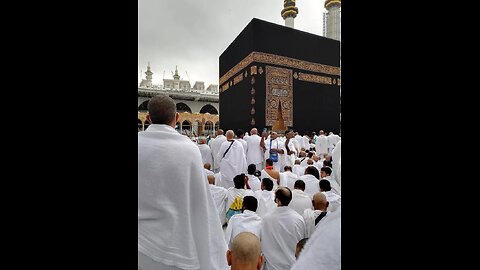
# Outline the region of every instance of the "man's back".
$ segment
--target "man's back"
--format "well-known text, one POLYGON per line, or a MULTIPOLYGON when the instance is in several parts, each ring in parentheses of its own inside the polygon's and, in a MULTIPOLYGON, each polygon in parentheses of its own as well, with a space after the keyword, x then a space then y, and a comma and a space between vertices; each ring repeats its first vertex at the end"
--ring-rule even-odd
POLYGON ((341 210, 337 211, 338 212, 328 214, 323 218, 321 222, 307 242, 303 250, 298 259, 290 270, 318 269, 341 270, 341 210))
POLYGON ((327 137, 329 148, 329 153, 331 154, 332 151, 335 146, 336 140, 336 138, 332 135, 334 134, 329 134, 327 137))
POLYGON ((200 151, 197 146, 186 137, 179 134, 171 126, 151 124, 146 131, 138 134, 138 251, 150 258, 160 265, 174 266, 183 269, 187 268, 192 269, 225 269, 226 265, 224 257, 226 250, 226 245, 224 240, 219 218, 204 175, 200 151), (179 154, 182 158, 181 165, 176 158, 179 154), (188 201, 184 198, 188 193, 188 201), (205 224, 200 228, 198 224, 205 224))
POLYGON ((260 146, 261 137, 255 134, 255 135, 250 136, 244 140, 247 142, 247 155, 246 153, 247 160, 247 164, 258 164, 263 162, 263 154, 264 156, 263 150, 260 146))
POLYGON ((280 180, 280 172, 276 170, 270 170, 262 169, 260 178, 262 179, 264 178, 268 178, 272 180, 274 184, 274 190, 277 188, 279 180, 280 180))
POLYGON ((232 216, 230 220, 227 228, 225 233, 226 237, 227 244, 230 245, 235 236, 242 232, 250 232, 254 234, 261 240, 261 228, 262 218, 258 216, 255 212, 245 209, 243 213, 232 216))
POLYGON ((327 176, 321 179, 325 179, 329 181, 333 192, 334 192, 339 195, 341 195, 341 188, 338 184, 336 180, 330 175, 327 176))
POLYGON ((293 174, 298 175, 296 176, 300 177, 304 175, 304 172, 306 168, 306 166, 302 166, 302 165, 295 164, 292 169, 293 174))
POLYGON ((219 186, 213 185, 209 185, 210 191, 215 204, 219 214, 220 220, 222 225, 226 223, 226 208, 227 194, 227 190, 224 188, 219 186))
POLYGON ((203 164, 208 163, 212 165, 213 167, 213 156, 210 147, 207 146, 209 145, 203 144, 198 144, 197 146, 199 149, 201 153, 202 158, 202 162, 203 164))
POLYGON ((328 211, 334 212, 340 207, 341 203, 341 196, 337 194, 332 190, 331 191, 321 192, 324 193, 327 198, 328 203, 329 201, 328 211))
POLYGON ((300 180, 303 180, 305 183, 305 188, 304 192, 310 196, 312 198, 314 194, 320 191, 319 182, 319 180, 314 176, 310 174, 306 174, 302 176, 301 175, 300 180))
POLYGON ((329 141, 328 140, 326 136, 322 134, 317 138, 316 145, 316 150, 317 154, 327 154, 328 152, 329 141))
POLYGON ((280 173, 280 185, 283 186, 289 187, 292 191, 294 189, 294 185, 295 181, 299 179, 299 176, 295 174, 290 171, 286 171, 282 173, 280 173))
POLYGON ((246 141, 244 139, 240 138, 236 140, 240 142, 241 142, 244 150, 244 153, 246 156, 247 152, 248 146, 246 141))
POLYGON ((210 146, 211 148, 214 161, 213 168, 216 173, 220 166, 220 160, 217 159, 217 156, 221 146, 223 142, 224 142, 227 140, 225 136, 223 135, 218 135, 212 142, 210 146))
POLYGON ((227 212, 235 198, 236 197, 243 200, 244 197, 247 196, 254 196, 254 192, 252 190, 246 189, 238 189, 234 187, 230 187, 232 188, 227 189, 227 195, 226 210, 227 212))
POLYGON ((261 243, 262 251, 265 255, 266 269, 271 270, 289 269, 295 261, 294 252, 295 254, 296 245, 301 239, 305 238, 305 223, 303 217, 287 206, 278 207, 272 212, 264 217, 262 223, 262 232, 261 230, 262 239, 261 243))
POLYGON ((259 179, 259 178, 254 175, 247 175, 248 179, 248 183, 250 187, 250 189, 254 192, 258 191, 256 190, 261 190, 261 183, 259 179))
POLYGON ((294 189, 292 192, 292 200, 289 204, 289 207, 296 211, 299 215, 303 215, 305 209, 313 209, 312 200, 308 194, 299 189, 294 189))
MULTIPOLYGON (((306 227, 306 238, 309 238, 313 233, 316 227, 315 221, 317 218, 322 212, 321 210, 305 209, 303 214, 302 215, 304 219, 306 227)), ((321 221, 320 219, 319 223, 321 221)))
POLYGON ((255 192, 255 196, 258 201, 258 207, 256 213, 261 217, 263 217, 271 212, 275 209, 276 209, 277 205, 274 201, 275 196, 273 191, 261 190, 259 190, 255 192))
POLYGON ((236 140, 231 141, 227 141, 223 142, 219 150, 216 160, 220 162, 220 171, 222 178, 222 182, 223 186, 227 188, 233 186, 233 178, 237 175, 247 172, 247 167, 245 155, 242 143, 236 140))
POLYGON ((335 179, 340 186, 340 181, 339 177, 340 173, 340 168, 339 164, 341 156, 341 141, 342 140, 338 141, 333 151, 332 152, 332 174, 335 174, 335 179))
POLYGON ((306 150, 309 150, 310 148, 310 138, 306 135, 305 135, 301 138, 303 138, 303 143, 302 147, 306 150))

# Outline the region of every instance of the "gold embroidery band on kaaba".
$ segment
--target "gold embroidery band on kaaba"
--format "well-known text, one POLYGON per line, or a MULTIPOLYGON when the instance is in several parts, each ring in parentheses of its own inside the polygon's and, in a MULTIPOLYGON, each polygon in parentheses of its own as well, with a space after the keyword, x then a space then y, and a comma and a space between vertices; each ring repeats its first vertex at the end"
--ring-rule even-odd
POLYGON ((332 80, 332 78, 318 75, 308 74, 303 73, 299 72, 298 75, 298 79, 304 81, 312 82, 322 84, 334 84, 332 80))
MULTIPOLYGON (((340 76, 340 68, 301 60, 296 59, 277 55, 259 52, 252 52, 235 66, 227 72, 220 78, 219 83, 221 85, 228 81, 231 77, 244 69, 253 62, 257 62, 261 63, 278 65, 286 67, 320 73, 332 75, 340 76)), ((225 89, 221 89, 224 91, 225 89)))

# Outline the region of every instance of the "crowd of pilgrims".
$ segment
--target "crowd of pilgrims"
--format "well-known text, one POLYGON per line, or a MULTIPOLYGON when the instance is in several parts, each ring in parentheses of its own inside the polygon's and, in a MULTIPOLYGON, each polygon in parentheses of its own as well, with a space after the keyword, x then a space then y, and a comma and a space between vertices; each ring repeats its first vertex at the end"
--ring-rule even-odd
MULTIPOLYGON (((339 136, 331 132, 327 135, 321 129, 318 136, 314 133, 301 136, 291 129, 280 135, 275 132, 265 130, 259 135, 256 127, 247 132, 241 130, 224 132, 220 128, 213 137, 189 137, 179 134, 174 129, 175 121, 167 131, 173 137, 180 136, 189 140, 178 145, 194 145, 199 151, 203 165, 202 176, 208 185, 204 207, 198 215, 193 214, 201 202, 193 202, 201 186, 194 187, 190 179, 184 188, 173 188, 169 191, 159 191, 164 197, 173 196, 163 201, 152 194, 153 185, 143 185, 141 190, 140 178, 144 178, 140 168, 146 160, 140 153, 148 148, 142 148, 140 141, 147 141, 149 135, 154 133, 156 126, 167 126, 151 124, 146 131, 139 132, 139 268, 145 270, 158 268, 165 269, 205 269, 205 265, 212 269, 340 269, 341 155, 341 141, 339 136), (153 220, 153 209, 162 208, 163 219, 173 218, 170 225, 173 231, 166 232, 169 236, 155 236, 153 227, 144 226, 144 220, 153 220), (152 197, 156 204, 175 204, 179 195, 174 192, 179 192, 187 206, 183 210, 178 207, 144 205, 149 200, 140 196, 152 197), (213 257, 225 243, 228 252, 223 257, 202 263, 201 250, 213 257), (173 223, 186 215, 184 224, 192 239, 174 238, 183 230, 173 223), (168 248, 169 241, 182 243, 168 248), (195 230, 202 235, 202 240, 195 235, 195 230), (195 241, 202 241, 209 243, 204 245, 195 241), (181 252, 182 247, 190 250, 181 252), (188 260, 189 254, 195 260, 188 260), (219 218, 211 217, 211 212, 219 218)), ((181 165, 188 162, 192 155, 173 161, 169 158, 166 163, 181 165)), ((186 165, 184 169, 179 168, 178 173, 188 178, 194 178, 186 165)), ((159 219, 158 226, 163 226, 167 221, 159 219)), ((194 157, 191 163, 198 167, 198 161, 194 157)), ((173 143, 164 141, 165 146, 173 143)))
MULTIPOLYGON (((226 226, 225 236, 227 244, 231 245, 233 238, 240 233, 245 231, 253 233, 260 239, 262 249, 268 269, 289 269, 300 250, 324 217, 329 213, 334 212, 340 207, 341 200, 340 177, 340 137, 331 132, 327 137, 321 129, 318 136, 314 133, 302 136, 290 130, 283 137, 274 132, 270 131, 267 137, 265 132, 259 137, 256 127, 248 133, 238 129, 234 138, 231 129, 224 137, 222 129, 218 130, 214 138, 191 138, 199 147, 204 165, 205 174, 223 226, 226 226), (278 204, 283 204, 275 199, 278 187, 288 187, 291 193, 291 199, 284 202, 285 208, 278 208, 278 204), (286 232, 271 227, 283 220, 290 234, 288 238, 286 232), (223 155, 230 144, 235 145, 237 154, 223 155), (236 198, 243 199, 243 206, 235 203, 236 198), (274 161, 270 158, 273 153, 278 154, 274 161), (276 238, 287 237, 281 241, 276 238), (295 249, 291 248, 295 243, 295 249)), ((339 263, 341 254, 337 254, 339 263)))

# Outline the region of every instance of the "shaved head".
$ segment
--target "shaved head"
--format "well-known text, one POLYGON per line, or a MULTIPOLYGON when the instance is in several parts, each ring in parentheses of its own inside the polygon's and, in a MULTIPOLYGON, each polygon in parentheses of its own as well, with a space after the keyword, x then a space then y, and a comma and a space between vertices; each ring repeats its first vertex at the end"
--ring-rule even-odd
POLYGON ((214 175, 209 175, 207 176, 208 182, 208 183, 214 185, 215 183, 215 179, 214 175))
POLYGON ((260 241, 256 235, 252 233, 247 232, 240 233, 233 239, 230 250, 227 251, 227 260, 232 270, 239 269, 260 269, 263 263, 263 258, 261 255, 261 250, 260 241))
POLYGON ((258 134, 258 132, 257 128, 252 128, 250 132, 251 135, 258 134))
POLYGON ((235 134, 233 130, 228 130, 226 133, 227 140, 228 139, 233 139, 235 134))
POLYGON ((315 210, 319 210, 326 211, 329 203, 328 202, 326 197, 325 194, 321 193, 322 192, 318 192, 314 194, 313 199, 313 205, 315 210))
POLYGON ((225 132, 221 129, 218 129, 217 131, 217 135, 223 135, 224 133, 225 132))

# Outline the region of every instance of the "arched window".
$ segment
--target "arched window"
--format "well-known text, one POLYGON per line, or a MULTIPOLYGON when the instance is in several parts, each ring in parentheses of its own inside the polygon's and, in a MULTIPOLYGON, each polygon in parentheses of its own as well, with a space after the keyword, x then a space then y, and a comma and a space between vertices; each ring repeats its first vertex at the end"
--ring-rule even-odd
POLYGON ((177 112, 187 112, 192 113, 192 111, 190 107, 184 103, 178 103, 177 102, 176 107, 177 112))
POLYGON ((142 111, 146 111, 148 110, 148 106, 149 100, 144 101, 141 105, 140 103, 140 106, 138 108, 138 110, 142 111))
POLYGON ((218 113, 217 109, 213 106, 209 104, 208 104, 204 106, 203 106, 200 111, 200 113, 207 113, 217 115, 218 113))

